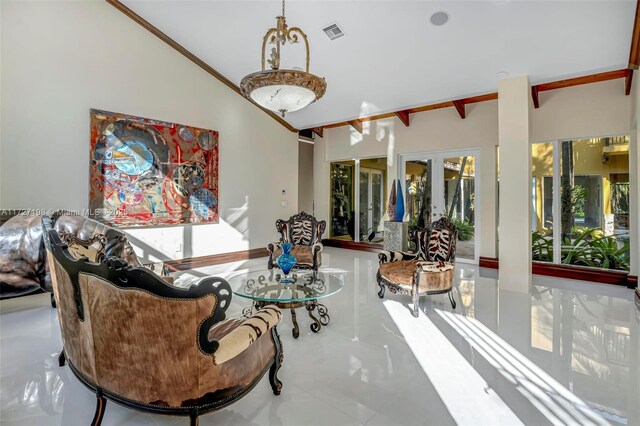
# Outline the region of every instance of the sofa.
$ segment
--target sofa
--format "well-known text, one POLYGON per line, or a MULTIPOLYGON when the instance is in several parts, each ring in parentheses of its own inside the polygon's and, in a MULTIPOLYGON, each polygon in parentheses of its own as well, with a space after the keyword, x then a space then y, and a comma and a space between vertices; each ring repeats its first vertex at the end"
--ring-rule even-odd
POLYGON ((104 257, 95 263, 86 256, 77 257, 70 253, 68 247, 45 217, 44 241, 64 347, 59 358, 60 366, 67 364, 78 380, 96 394, 96 409, 91 425, 100 425, 108 399, 133 409, 159 414, 189 416, 192 425, 198 424, 198 416, 227 406, 250 392, 268 371, 273 394, 279 395, 283 386, 276 375, 283 360, 283 353, 276 327, 281 317, 281 311, 273 305, 265 306, 248 318, 226 319, 225 313, 231 301, 232 293, 228 283, 221 278, 209 277, 186 289, 173 286, 146 268, 131 264, 119 257, 104 257))
MULTIPOLYGON (((46 254, 43 237, 42 216, 29 214, 29 211, 18 211, 13 215, 3 217, 0 226, 0 298, 15 297, 39 291, 52 292, 51 278, 46 260, 46 254)), ((60 211, 51 215, 53 227, 68 244, 78 248, 76 255, 80 253, 79 249, 82 245, 91 246, 98 251, 98 256, 123 258, 130 265, 141 266, 141 262, 136 255, 134 250, 124 233, 109 226, 89 218, 60 211)), ((168 272, 163 265, 153 265, 156 271, 169 279, 168 272)), ((55 300, 52 296, 52 305, 55 300)))

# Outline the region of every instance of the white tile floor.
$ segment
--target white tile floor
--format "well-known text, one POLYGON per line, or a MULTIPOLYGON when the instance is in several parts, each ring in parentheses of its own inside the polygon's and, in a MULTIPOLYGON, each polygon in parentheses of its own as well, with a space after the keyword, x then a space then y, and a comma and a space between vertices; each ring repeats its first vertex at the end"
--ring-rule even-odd
MULTIPOLYGON (((310 320, 302 311, 298 316, 302 332, 299 340, 292 339, 290 318, 287 312, 279 328, 285 350, 285 362, 279 374, 284 386, 281 397, 272 395, 267 378, 242 400, 223 410, 200 417, 200 425, 332 425, 355 424, 380 425, 422 424, 514 425, 519 424, 617 424, 640 425, 640 310, 634 305, 633 292, 627 288, 537 277, 528 295, 500 290, 493 271, 459 264, 457 268, 456 297, 459 306, 453 312, 445 295, 423 297, 419 319, 411 317, 408 298, 388 293, 383 301, 376 296, 376 254, 326 248, 322 264, 348 271, 345 289, 323 301, 330 311, 331 323, 316 335, 309 330, 310 320)), ((58 368, 56 358, 61 346, 56 311, 50 308, 48 294, 0 301, 0 423, 6 425, 87 425, 93 416, 95 397, 73 376, 68 367, 58 368)), ((154 425, 188 424, 188 419, 144 414, 108 402, 103 425, 145 424, 154 425)), ((265 266, 265 259, 198 269, 179 278, 180 284, 211 274, 224 275, 236 269, 265 266)), ((239 315, 247 300, 236 297, 227 313, 239 315)))

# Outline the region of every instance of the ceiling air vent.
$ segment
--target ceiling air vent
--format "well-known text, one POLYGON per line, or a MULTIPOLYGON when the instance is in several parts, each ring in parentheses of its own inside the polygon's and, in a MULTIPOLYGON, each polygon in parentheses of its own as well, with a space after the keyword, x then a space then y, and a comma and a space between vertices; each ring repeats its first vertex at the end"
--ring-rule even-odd
POLYGON ((344 33, 337 23, 333 23, 324 27, 323 30, 330 40, 334 40, 341 37, 345 35, 344 33))

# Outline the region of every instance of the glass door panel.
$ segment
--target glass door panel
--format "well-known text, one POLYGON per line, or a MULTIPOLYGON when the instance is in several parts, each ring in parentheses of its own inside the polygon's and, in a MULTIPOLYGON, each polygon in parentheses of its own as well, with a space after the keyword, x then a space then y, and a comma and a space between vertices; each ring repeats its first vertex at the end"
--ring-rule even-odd
POLYGON ((353 177, 355 166, 355 161, 331 163, 331 200, 330 237, 332 238, 353 241, 354 212, 355 208, 354 203, 354 186, 353 177))
POLYGON ((383 174, 380 172, 376 172, 372 173, 372 179, 371 183, 372 187, 372 227, 376 235, 382 235, 383 229, 384 200, 384 189, 383 174))
POLYGON ((370 176, 371 174, 369 170, 365 169, 361 169, 360 174, 360 189, 359 193, 360 197, 359 203, 360 219, 359 228, 360 226, 360 241, 369 241, 369 237, 371 225, 372 218, 370 206, 371 205, 370 200, 371 196, 370 185, 371 187, 370 176))
POLYGON ((371 242, 381 242, 383 234, 384 190, 384 173, 380 170, 360 168, 360 200, 359 204, 360 212, 360 241, 371 242))
POLYGON ((432 222, 432 210, 433 206, 432 187, 432 168, 433 159, 426 158, 422 160, 409 160, 404 162, 405 206, 410 228, 423 228, 428 224, 432 222))
POLYGON ((444 208, 437 213, 438 217, 445 216, 455 223, 458 231, 457 257, 465 259, 475 259, 475 202, 476 198, 475 187, 476 168, 475 163, 475 156, 471 155, 465 156, 447 157, 442 160, 444 199, 444 208))

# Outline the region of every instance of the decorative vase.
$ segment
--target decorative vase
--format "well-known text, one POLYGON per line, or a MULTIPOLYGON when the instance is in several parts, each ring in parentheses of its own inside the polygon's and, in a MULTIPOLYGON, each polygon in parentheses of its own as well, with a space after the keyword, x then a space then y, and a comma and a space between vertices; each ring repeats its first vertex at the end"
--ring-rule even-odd
POLYGON ((395 221, 396 213, 396 206, 397 202, 396 195, 396 188, 395 179, 394 179, 392 184, 390 193, 387 213, 390 221, 395 221))
POLYGON ((281 282, 291 282, 291 279, 289 278, 289 274, 295 265, 297 261, 295 257, 291 253, 292 243, 282 243, 280 245, 283 252, 276 260, 277 263, 285 275, 281 282))
POLYGON ((397 182, 396 204, 395 213, 395 222, 402 222, 404 217, 405 210, 404 205, 404 199, 401 184, 399 179, 397 182))

